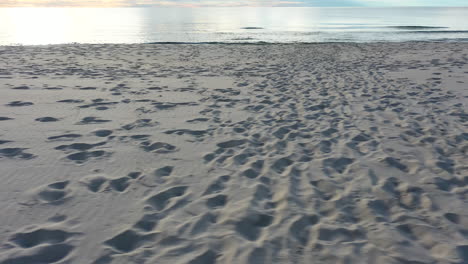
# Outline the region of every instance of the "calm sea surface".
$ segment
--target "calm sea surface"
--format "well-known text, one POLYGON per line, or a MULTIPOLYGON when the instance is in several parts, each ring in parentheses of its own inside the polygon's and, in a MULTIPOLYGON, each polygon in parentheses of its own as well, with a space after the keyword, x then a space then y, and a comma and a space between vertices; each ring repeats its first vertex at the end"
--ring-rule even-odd
POLYGON ((392 41, 468 41, 468 8, 296 8, 251 8, 6 8, 0 9, 0 45, 20 44, 24 45, 74 43, 142 43, 165 42, 276 42, 280 43, 295 42, 369 42, 392 41))

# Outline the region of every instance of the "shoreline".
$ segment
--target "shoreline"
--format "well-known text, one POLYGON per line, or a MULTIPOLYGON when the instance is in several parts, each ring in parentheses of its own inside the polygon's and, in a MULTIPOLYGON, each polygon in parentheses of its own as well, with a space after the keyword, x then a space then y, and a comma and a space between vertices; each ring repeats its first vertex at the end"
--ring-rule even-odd
POLYGON ((419 40, 405 41, 381 41, 359 42, 266 42, 262 41, 254 42, 215 42, 217 41, 209 42, 159 42, 137 43, 71 43, 49 44, 39 44, 35 45, 27 44, 18 44, 0 45, 0 48, 5 47, 37 47, 70 46, 75 46, 80 45, 89 46, 112 45, 324 45, 328 44, 357 45, 370 45, 379 44, 383 45, 390 44, 388 45, 407 44, 429 44, 433 43, 446 44, 450 44, 457 43, 461 44, 468 43, 468 39, 463 38, 461 39, 455 39, 433 40, 425 40, 417 41, 419 40))

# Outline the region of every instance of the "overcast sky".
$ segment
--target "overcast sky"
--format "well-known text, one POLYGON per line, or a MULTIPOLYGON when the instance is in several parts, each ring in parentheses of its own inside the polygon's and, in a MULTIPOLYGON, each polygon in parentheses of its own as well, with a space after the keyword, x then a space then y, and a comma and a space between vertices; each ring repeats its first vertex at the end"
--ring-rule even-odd
POLYGON ((96 7, 117 6, 468 6, 468 0, 160 0, 72 0, 0 0, 0 7, 21 6, 45 6, 49 7, 72 6, 92 6, 96 7))

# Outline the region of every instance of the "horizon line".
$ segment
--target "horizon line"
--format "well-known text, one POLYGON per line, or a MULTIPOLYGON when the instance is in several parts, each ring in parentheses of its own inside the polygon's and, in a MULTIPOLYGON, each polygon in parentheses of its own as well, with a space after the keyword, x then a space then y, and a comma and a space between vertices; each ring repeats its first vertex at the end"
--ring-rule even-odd
POLYGON ((75 5, 67 6, 1 6, 0 4, 0 8, 247 8, 255 7, 274 8, 286 8, 284 7, 293 8, 423 8, 468 8, 468 6, 442 6, 434 5, 394 6, 335 6, 312 6, 290 5, 274 5, 270 6, 260 5, 247 5, 233 6, 211 5, 172 5, 142 5, 120 6, 73 6, 75 5))

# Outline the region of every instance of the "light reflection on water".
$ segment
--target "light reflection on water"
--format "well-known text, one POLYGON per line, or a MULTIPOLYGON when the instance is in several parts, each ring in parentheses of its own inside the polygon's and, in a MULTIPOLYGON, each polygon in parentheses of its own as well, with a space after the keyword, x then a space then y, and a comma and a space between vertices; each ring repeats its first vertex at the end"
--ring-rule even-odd
POLYGON ((437 40, 443 39, 452 40, 468 40, 468 8, 279 8, 250 8, 75 8, 0 8, 0 45, 21 44, 26 45, 72 43, 137 43, 160 42, 317 42, 342 41, 369 42, 378 41, 437 40), (442 27, 440 28, 398 28, 398 26, 409 26, 442 27))

